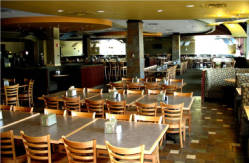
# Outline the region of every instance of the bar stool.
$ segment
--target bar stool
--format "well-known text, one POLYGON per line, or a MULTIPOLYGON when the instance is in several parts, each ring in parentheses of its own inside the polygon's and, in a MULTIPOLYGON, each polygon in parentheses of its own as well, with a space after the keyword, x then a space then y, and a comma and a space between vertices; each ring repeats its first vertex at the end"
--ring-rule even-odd
POLYGON ((112 79, 117 80, 118 76, 118 71, 119 71, 118 67, 117 62, 110 62, 110 68, 111 66, 110 71, 110 75, 112 79))

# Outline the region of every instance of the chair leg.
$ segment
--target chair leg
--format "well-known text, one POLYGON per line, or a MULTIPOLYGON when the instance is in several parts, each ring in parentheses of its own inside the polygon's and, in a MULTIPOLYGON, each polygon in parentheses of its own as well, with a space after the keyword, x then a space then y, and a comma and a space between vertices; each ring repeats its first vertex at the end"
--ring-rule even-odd
POLYGON ((191 134, 191 117, 189 117, 188 122, 188 133, 190 137, 191 134))
POLYGON ((180 143, 180 148, 183 148, 183 144, 182 135, 182 130, 181 128, 179 133, 180 143))

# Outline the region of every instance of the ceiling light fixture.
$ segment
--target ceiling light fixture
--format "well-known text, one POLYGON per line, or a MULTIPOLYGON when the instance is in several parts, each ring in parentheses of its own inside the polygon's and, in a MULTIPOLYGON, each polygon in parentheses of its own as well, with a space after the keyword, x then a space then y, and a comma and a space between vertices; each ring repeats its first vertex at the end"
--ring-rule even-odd
POLYGON ((59 9, 58 8, 57 12, 61 13, 65 11, 61 9, 59 9))
POLYGON ((104 10, 97 10, 96 12, 100 13, 104 13, 104 10))
POLYGON ((195 7, 196 6, 192 4, 184 6, 190 8, 195 7))
POLYGON ((158 9, 160 10, 158 10, 156 11, 160 13, 164 11, 162 9, 158 9))

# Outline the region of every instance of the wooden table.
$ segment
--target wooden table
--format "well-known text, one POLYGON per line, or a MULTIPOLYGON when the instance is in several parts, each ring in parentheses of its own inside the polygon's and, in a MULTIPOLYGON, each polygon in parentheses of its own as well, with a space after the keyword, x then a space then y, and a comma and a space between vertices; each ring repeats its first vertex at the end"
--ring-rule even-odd
MULTIPOLYGON (((172 96, 167 96, 167 102, 165 102, 166 104, 175 105, 177 104, 184 103, 183 111, 184 110, 190 110, 194 99, 193 97, 188 97, 172 96)), ((162 101, 158 99, 158 95, 145 95, 144 97, 139 100, 138 101, 138 102, 146 104, 151 103, 157 102, 158 103, 158 107, 160 107, 160 102, 162 101)))
POLYGON ((69 136, 89 125, 98 119, 93 120, 93 119, 84 118, 67 116, 66 117, 58 115, 56 116, 57 118, 57 123, 53 125, 49 126, 42 126, 40 123, 40 119, 42 115, 39 115, 21 122, 2 129, 0 129, 0 132, 4 132, 6 131, 13 130, 14 132, 14 138, 19 139, 21 139, 20 132, 23 129, 24 133, 30 136, 36 137, 38 136, 42 136, 50 134, 52 143, 61 143, 61 140, 60 140, 63 135, 65 136, 69 136))
POLYGON ((122 132, 118 134, 105 134, 104 131, 104 124, 106 120, 102 119, 99 119, 93 123, 89 125, 83 129, 72 135, 67 137, 69 140, 82 142, 91 140, 96 139, 96 145, 98 149, 102 149, 106 150, 105 140, 109 141, 112 145, 125 148, 129 148, 139 146, 142 144, 146 145, 145 146, 145 154, 152 154, 152 153, 156 148, 158 146, 159 142, 168 129, 168 125, 162 124, 140 123, 132 122, 118 121, 117 124, 122 126, 122 132))
POLYGON ((244 106, 244 109, 247 116, 248 121, 249 119, 249 106, 244 106))
POLYGON ((236 88, 236 90, 239 96, 240 95, 241 97, 241 88, 236 88))
POLYGON ((34 113, 18 112, 10 111, 6 110, 2 110, 2 113, 3 119, 0 120, 0 129, 6 128, 7 127, 24 121, 37 116, 41 113, 34 113))
MULTIPOLYGON (((126 95, 121 95, 121 101, 125 101, 124 100, 126 101, 126 105, 129 106, 133 105, 134 103, 143 97, 142 95, 132 94, 128 94, 126 95)), ((101 95, 99 95, 89 98, 91 100, 102 100, 100 99, 108 100, 116 102, 118 100, 113 98, 111 98, 109 93, 104 93, 101 95)))
MULTIPOLYGON (((77 93, 77 96, 80 96, 80 102, 83 103, 85 102, 85 99, 93 97, 99 95, 98 93, 87 93, 85 94, 81 93, 77 93)), ((66 91, 60 91, 52 94, 50 94, 44 96, 51 97, 58 97, 58 99, 61 103, 62 102, 65 100, 62 98, 66 96, 66 91)), ((44 97, 42 96, 37 98, 40 100, 44 100, 44 97)))

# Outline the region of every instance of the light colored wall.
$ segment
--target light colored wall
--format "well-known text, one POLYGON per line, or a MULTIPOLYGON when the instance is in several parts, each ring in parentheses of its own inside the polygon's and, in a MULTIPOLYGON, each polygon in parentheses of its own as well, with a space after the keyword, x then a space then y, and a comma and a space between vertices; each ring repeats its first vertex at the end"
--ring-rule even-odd
POLYGON ((61 46, 61 53, 62 57, 71 56, 81 56, 83 54, 82 49, 82 41, 62 41, 60 42, 61 46))
POLYGON ((13 53, 20 53, 24 51, 24 42, 1 42, 0 44, 4 44, 5 45, 5 49, 8 51, 11 51, 13 53))

